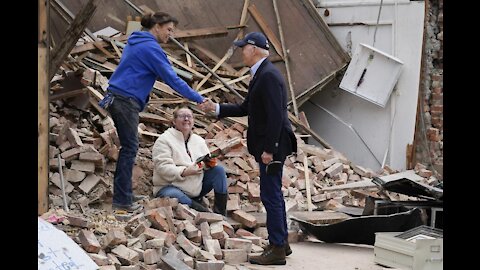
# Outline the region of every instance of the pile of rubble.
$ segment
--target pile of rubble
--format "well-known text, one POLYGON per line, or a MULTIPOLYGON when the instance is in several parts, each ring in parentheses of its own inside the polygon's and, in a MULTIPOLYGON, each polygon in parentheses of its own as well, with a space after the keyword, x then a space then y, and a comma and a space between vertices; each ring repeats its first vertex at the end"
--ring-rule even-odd
MULTIPOLYGON (((49 188, 50 210, 41 217, 64 231, 81 246, 102 269, 162 269, 166 265, 175 269, 223 269, 224 264, 245 262, 251 253, 261 252, 267 242, 266 217, 260 198, 258 165, 247 150, 245 137, 247 126, 245 118, 229 118, 218 120, 207 117, 192 104, 176 94, 171 88, 160 82, 156 82, 145 112, 140 113, 139 137, 140 144, 133 175, 134 192, 150 196, 143 202, 145 209, 133 216, 115 215, 110 208, 113 185, 113 175, 120 145, 112 119, 98 104, 105 94, 109 74, 116 69, 124 45, 125 35, 115 37, 104 37, 104 41, 91 42, 76 46, 51 82, 49 166, 49 188), (195 121, 194 132, 205 138, 212 153, 218 155, 219 164, 227 171, 229 196, 227 205, 228 219, 213 213, 200 213, 173 199, 153 198, 151 181, 153 166, 151 150, 156 138, 170 126, 173 109, 182 104, 187 104, 194 111, 195 121)), ((379 192, 378 188, 335 190, 331 188, 336 186, 370 180, 375 177, 399 172, 387 166, 378 172, 353 164, 344 156, 333 149, 325 149, 305 142, 309 136, 294 122, 299 149, 297 154, 286 158, 282 182, 287 212, 314 210, 336 210, 344 206, 364 208, 366 197, 387 198, 394 200, 415 200, 419 198, 393 193, 379 192)), ((202 94, 217 102, 240 102, 239 98, 217 81, 204 68, 196 66, 185 53, 167 45, 165 50, 177 73, 202 94)), ((202 57, 213 70, 238 92, 245 95, 248 87, 248 68, 241 66, 239 70, 225 63, 231 52, 220 59, 204 48, 192 45, 192 51, 202 57)), ((439 181, 419 163, 415 169, 424 184, 435 185, 439 181)), ((289 241, 294 242, 300 240, 303 233, 289 223, 289 241)), ((209 193, 204 200, 205 204, 213 205, 213 193, 209 193)), ((308 126, 308 122, 304 119, 298 122, 308 126)))

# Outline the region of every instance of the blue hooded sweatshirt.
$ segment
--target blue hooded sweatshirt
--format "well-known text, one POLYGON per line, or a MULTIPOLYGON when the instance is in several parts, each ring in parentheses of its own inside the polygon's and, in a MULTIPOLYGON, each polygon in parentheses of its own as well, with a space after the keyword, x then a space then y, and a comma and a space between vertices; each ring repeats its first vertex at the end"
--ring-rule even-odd
POLYGON ((131 34, 123 51, 119 65, 109 80, 109 85, 108 90, 112 92, 123 96, 135 98, 143 110, 149 98, 150 92, 157 78, 160 79, 181 95, 190 100, 199 103, 203 103, 203 97, 187 85, 185 81, 179 78, 173 69, 165 53, 154 36, 149 31, 136 31, 131 34))

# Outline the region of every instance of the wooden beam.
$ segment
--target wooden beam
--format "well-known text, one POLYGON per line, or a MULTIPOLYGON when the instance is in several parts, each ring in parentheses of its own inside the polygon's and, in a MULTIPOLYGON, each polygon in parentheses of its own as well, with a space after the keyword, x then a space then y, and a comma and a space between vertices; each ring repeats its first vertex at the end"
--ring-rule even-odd
POLYGON ((49 118, 48 120, 49 104, 48 98, 49 90, 48 70, 49 49, 48 38, 50 35, 47 22, 48 20, 49 0, 38 0, 38 18, 39 22, 38 29, 38 87, 37 95, 38 99, 37 107, 38 115, 37 122, 38 120, 38 150, 37 154, 38 160, 37 166, 38 184, 38 216, 48 211, 48 186, 49 158, 48 154, 49 138, 49 118))
MULTIPOLYGON (((187 66, 191 68, 193 67, 193 65, 192 60, 190 54, 186 53, 185 56, 186 54, 187 66)), ((186 50, 189 50, 188 46, 188 42, 184 42, 184 46, 186 50)))
POLYGON ((58 69, 61 65, 64 60, 74 47, 76 43, 81 36, 87 24, 93 15, 96 9, 97 4, 95 2, 99 0, 89 0, 87 4, 86 4, 75 18, 68 28, 61 42, 58 46, 54 48, 51 54, 51 61, 48 75, 48 82, 52 79, 58 69))
POLYGON ((296 101, 296 96, 293 88, 291 75, 290 72, 290 68, 289 64, 288 55, 284 39, 282 25, 277 3, 277 0, 272 0, 278 26, 282 50, 284 57, 286 72, 287 76, 287 80, 290 92, 291 99, 293 103, 294 112, 295 116, 299 117, 298 109, 296 101))
MULTIPOLYGON (((215 66, 212 70, 214 72, 229 58, 230 58, 233 53, 233 49, 231 47, 224 56, 215 66)), ((197 92, 203 84, 210 78, 212 74, 210 73, 208 73, 196 87, 197 92)))
POLYGON ((313 206, 311 198, 311 187, 309 175, 310 170, 308 169, 308 165, 307 154, 305 154, 304 157, 303 163, 304 167, 304 171, 306 183, 306 187, 307 203, 307 208, 309 212, 311 212, 313 208, 313 206))
POLYGON ((245 0, 244 3, 244 4, 241 15, 240 21, 240 25, 245 25, 247 20, 247 17, 248 7, 250 3, 250 0, 245 0))
MULTIPOLYGON (((98 47, 96 46, 106 47, 110 45, 110 43, 105 41, 100 41, 92 42, 77 46, 72 49, 70 53, 73 54, 79 54, 86 51, 94 50, 98 47)), ((123 36, 115 37, 111 38, 111 40, 120 42, 124 42, 128 39, 128 35, 121 35, 123 36)))
MULTIPOLYGON (((191 42, 193 43, 190 43, 191 47, 199 51, 215 62, 219 63, 221 59, 212 52, 206 48, 200 45, 195 42, 191 42)), ((224 62, 221 66, 225 68, 227 71, 232 72, 237 72, 237 70, 233 68, 230 64, 224 62)))
POLYGON ((290 112, 288 112, 289 116, 289 118, 294 125, 299 128, 300 128, 309 134, 316 140, 326 148, 331 149, 333 149, 328 143, 311 129, 303 124, 301 121, 290 112))
POLYGON ((200 39, 218 37, 222 37, 228 35, 228 29, 225 27, 209 27, 207 28, 194 29, 184 30, 176 30, 175 33, 175 38, 178 40, 184 41, 196 39, 200 39))
POLYGON ((283 59, 285 58, 284 56, 282 47, 280 42, 277 38, 274 33, 268 25, 263 17, 254 4, 253 4, 248 7, 248 9, 252 16, 270 41, 273 46, 280 57, 283 59))
MULTIPOLYGON (((223 57, 216 65, 211 71, 216 72, 219 67, 225 62, 229 60, 233 54, 236 47, 236 46, 232 44, 227 51, 223 57)), ((245 0, 244 2, 244 6, 242 10, 240 22, 240 25, 245 25, 246 21, 247 11, 249 3, 249 0, 245 0)), ((212 73, 210 73, 206 75, 206 77, 197 85, 196 89, 199 90, 202 85, 210 78, 211 74, 212 73)), ((237 40, 243 37, 244 31, 242 27, 236 36, 235 40, 237 40)))
POLYGON ((83 88, 81 89, 69 90, 65 91, 61 91, 61 90, 51 95, 49 101, 53 101, 55 100, 67 98, 77 96, 88 92, 88 90, 87 88, 83 88))
POLYGON ((144 112, 140 112, 139 114, 139 118, 141 122, 147 122, 159 124, 167 124, 165 125, 171 124, 171 120, 155 114, 151 113, 144 112))
MULTIPOLYGON (((49 3, 50 3, 50 7, 53 7, 55 11, 57 11, 61 17, 65 20, 65 22, 69 24, 73 21, 74 17, 74 14, 59 0, 50 0, 49 3)), ((84 32, 86 33, 89 38, 93 41, 98 41, 98 38, 86 27, 84 32)))
MULTIPOLYGON (((210 92, 224 87, 223 83, 218 85, 214 86, 203 90, 198 92, 199 94, 204 95, 210 92)), ((245 75, 243 76, 232 80, 226 81, 226 84, 230 85, 243 80, 250 77, 250 75, 245 75)), ((227 91, 228 93, 228 90, 227 91)))

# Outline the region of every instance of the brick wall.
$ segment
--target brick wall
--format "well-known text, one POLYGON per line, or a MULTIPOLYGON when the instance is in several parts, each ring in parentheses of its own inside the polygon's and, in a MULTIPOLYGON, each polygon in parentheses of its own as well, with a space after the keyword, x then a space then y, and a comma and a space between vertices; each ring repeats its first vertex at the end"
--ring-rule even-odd
POLYGON ((413 165, 418 162, 426 165, 430 170, 434 171, 437 178, 443 179, 443 0, 432 0, 426 2, 427 13, 426 14, 425 37, 424 41, 423 62, 421 78, 419 108, 416 127, 415 138, 415 151, 413 165))

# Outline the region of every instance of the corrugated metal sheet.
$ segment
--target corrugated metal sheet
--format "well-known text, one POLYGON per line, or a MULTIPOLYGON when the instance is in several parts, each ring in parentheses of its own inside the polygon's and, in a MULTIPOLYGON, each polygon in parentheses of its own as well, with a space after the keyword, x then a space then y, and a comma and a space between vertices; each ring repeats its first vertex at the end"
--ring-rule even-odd
MULTIPOLYGON (((309 0, 281 0, 277 2, 284 34, 285 43, 289 53, 290 69, 295 97, 309 96, 319 89, 327 79, 347 65, 350 59, 337 42, 309 0)), ((153 10, 166 12, 176 17, 179 21, 178 29, 195 29, 208 27, 229 26, 239 25, 239 23, 244 1, 236 0, 164 0, 160 1, 148 0, 130 0, 137 6, 145 5, 153 10)), ((118 0, 99 1, 97 9, 88 26, 90 31, 94 32, 109 26, 124 32, 126 28, 125 22, 128 15, 135 16, 140 15, 125 2, 118 0)), ((221 58, 231 45, 239 30, 232 28, 227 36, 195 41, 210 50, 221 58)), ((262 0, 251 0, 250 5, 254 4, 279 41, 280 39, 279 32, 272 1, 262 0)), ((51 26, 54 40, 59 40, 69 25, 53 9, 50 13, 51 19, 51 26)), ((82 0, 72 1, 60 0, 69 9, 72 14, 76 14, 88 0, 82 0)), ((255 31, 260 31, 260 27, 249 12, 247 16, 247 23, 246 32, 255 31)), ((240 50, 236 51, 228 63, 232 64, 241 62, 240 50)), ((284 62, 280 61, 275 63, 286 77, 286 71, 284 62)), ((271 47, 271 59, 278 55, 271 47)))

